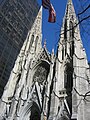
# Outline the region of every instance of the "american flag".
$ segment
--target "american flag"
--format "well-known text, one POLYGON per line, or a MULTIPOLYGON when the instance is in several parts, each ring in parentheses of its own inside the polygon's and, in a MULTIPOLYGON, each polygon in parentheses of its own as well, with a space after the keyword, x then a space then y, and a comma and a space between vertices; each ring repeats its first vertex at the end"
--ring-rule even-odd
POLYGON ((56 22, 56 13, 52 5, 52 3, 49 11, 49 17, 48 22, 52 22, 52 23, 56 22))
POLYGON ((50 9, 51 5, 50 0, 42 0, 42 6, 46 9, 50 9))
POLYGON ((50 2, 50 0, 42 0, 42 5, 44 8, 49 10, 49 15, 48 22, 52 22, 52 23, 56 22, 56 13, 53 6, 50 2))

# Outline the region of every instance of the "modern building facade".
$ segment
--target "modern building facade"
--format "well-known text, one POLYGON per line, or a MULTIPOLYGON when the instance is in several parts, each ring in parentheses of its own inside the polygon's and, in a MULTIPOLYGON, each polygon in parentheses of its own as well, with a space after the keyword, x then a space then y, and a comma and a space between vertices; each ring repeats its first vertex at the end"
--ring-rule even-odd
POLYGON ((89 120, 90 118, 90 66, 87 61, 86 55, 82 43, 80 36, 80 32, 78 24, 78 21, 76 17, 72 0, 68 0, 65 15, 64 17, 60 35, 60 39, 58 45, 57 53, 55 57, 53 49, 51 54, 47 51, 46 46, 42 47, 41 43, 42 39, 42 6, 39 11, 34 23, 31 29, 28 33, 27 39, 26 39, 15 63, 14 67, 12 71, 8 82, 5 88, 4 89, 3 95, 0 102, 0 120, 55 120, 89 120))
POLYGON ((7 82, 9 78, 11 70, 12 70, 14 64, 18 54, 19 54, 21 48, 26 38, 28 31, 31 27, 38 12, 39 8, 38 4, 36 0, 0 0, 0 98, 2 94, 2 93, 7 82))

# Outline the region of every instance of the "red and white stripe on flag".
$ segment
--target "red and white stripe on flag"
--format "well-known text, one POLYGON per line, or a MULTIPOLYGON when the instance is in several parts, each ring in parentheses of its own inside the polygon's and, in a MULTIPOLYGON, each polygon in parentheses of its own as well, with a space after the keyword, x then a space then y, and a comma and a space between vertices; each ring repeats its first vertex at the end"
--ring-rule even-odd
POLYGON ((49 17, 48 22, 52 22, 52 23, 56 22, 56 13, 52 5, 52 3, 49 11, 49 17))
POLYGON ((50 9, 51 5, 50 0, 42 0, 42 6, 46 9, 50 9))

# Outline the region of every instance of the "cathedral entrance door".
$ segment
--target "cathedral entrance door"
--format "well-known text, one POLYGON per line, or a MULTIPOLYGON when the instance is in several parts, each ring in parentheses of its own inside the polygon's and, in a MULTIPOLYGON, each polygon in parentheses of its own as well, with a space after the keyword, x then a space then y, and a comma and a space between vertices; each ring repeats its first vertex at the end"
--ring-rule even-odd
POLYGON ((31 108, 31 113, 30 120, 41 120, 41 115, 38 105, 35 103, 34 102, 31 108))

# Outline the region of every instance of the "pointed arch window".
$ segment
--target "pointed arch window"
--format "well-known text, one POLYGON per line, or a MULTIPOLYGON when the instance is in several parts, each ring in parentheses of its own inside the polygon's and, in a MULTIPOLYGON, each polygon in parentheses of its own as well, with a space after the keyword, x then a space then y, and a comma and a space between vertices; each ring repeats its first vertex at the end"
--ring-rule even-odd
POLYGON ((64 87, 69 91, 67 92, 72 91, 73 82, 72 78, 73 80, 73 70, 69 65, 68 63, 67 66, 64 72, 64 87))
POLYGON ((67 53, 67 41, 65 44, 65 57, 67 53))
POLYGON ((32 35, 31 38, 30 45, 29 47, 30 49, 34 41, 34 35, 32 35))
POLYGON ((62 60, 64 60, 64 47, 62 47, 62 60))
POLYGON ((72 57, 74 53, 74 42, 73 40, 70 46, 70 56, 72 57))
POLYGON ((70 49, 70 56, 72 57, 74 53, 74 42, 73 37, 74 39, 74 28, 73 23, 74 22, 70 21, 70 26, 69 24, 70 30, 70 36, 71 40, 70 49))
POLYGON ((37 35, 35 42, 35 51, 36 51, 39 38, 37 35))
POLYGON ((67 37, 67 19, 65 19, 64 28, 64 38, 66 41, 67 37))
POLYGON ((72 56, 72 48, 71 50, 72 46, 70 44, 70 56, 72 56))
POLYGON ((74 27, 72 21, 70 21, 70 26, 69 24, 70 30, 70 37, 73 38, 74 38, 74 27))
POLYGON ((74 41, 72 41, 72 56, 74 53, 74 41))

